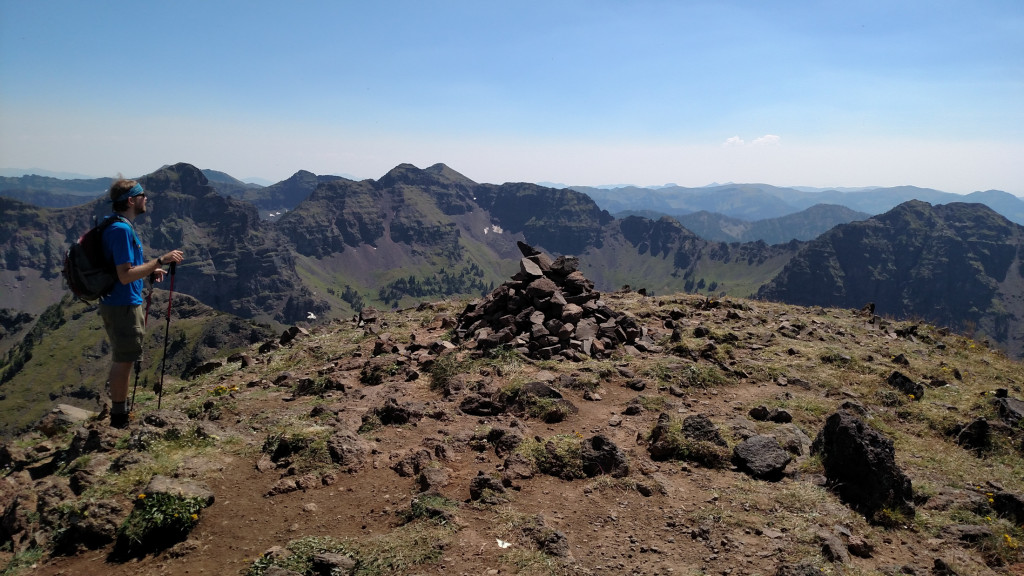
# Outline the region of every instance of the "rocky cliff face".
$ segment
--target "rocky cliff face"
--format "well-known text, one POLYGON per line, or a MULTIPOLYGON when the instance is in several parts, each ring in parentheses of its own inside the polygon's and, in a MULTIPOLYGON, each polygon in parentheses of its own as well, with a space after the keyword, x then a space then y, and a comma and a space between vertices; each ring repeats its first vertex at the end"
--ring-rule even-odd
POLYGON ((226 187, 219 183, 213 183, 217 190, 254 204, 267 218, 278 212, 286 212, 293 209, 303 201, 309 197, 320 184, 337 180, 347 180, 339 176, 323 175, 317 175, 301 169, 288 179, 266 187, 251 189, 243 189, 232 192, 231 187, 226 187))
MULTIPOLYGON (((314 298, 295 273, 298 264, 327 284, 327 292, 346 293, 348 304, 355 301, 353 289, 365 295, 383 291, 379 299, 391 305, 404 298, 478 292, 482 286, 498 283, 518 264, 515 242, 523 239, 554 255, 585 255, 600 289, 613 289, 625 284, 649 284, 660 291, 683 289, 686 279, 680 271, 697 275, 701 261, 723 262, 729 248, 711 247, 670 219, 657 222, 639 218, 618 222, 583 194, 522 183, 478 184, 441 163, 423 170, 403 163, 378 180, 355 181, 300 172, 286 181, 251 193, 298 202, 291 211, 272 221, 261 220, 254 204, 220 194, 200 170, 182 163, 141 178, 152 194, 150 213, 138 218, 139 230, 147 250, 185 249, 189 258, 178 274, 177 285, 213 307, 243 316, 289 320, 322 313, 329 305, 314 298)), ((56 285, 63 251, 96 218, 109 212, 109 204, 99 200, 84 208, 48 211, 12 203, 5 211, 17 216, 0 228, 5 264, 9 270, 43 270, 56 285)))
MULTIPOLYGON (((705 242, 672 219, 613 218, 584 194, 521 183, 478 184, 441 163, 423 170, 403 163, 378 180, 355 181, 298 173, 286 182, 291 189, 315 187, 296 208, 272 223, 261 219, 254 205, 218 194, 199 169, 180 163, 141 178, 153 195, 150 213, 139 218, 139 231, 150 254, 181 247, 188 255, 176 278, 176 288, 215 308, 244 317, 293 321, 363 301, 408 306, 420 298, 485 293, 519 266, 514 242, 522 240, 552 255, 579 255, 596 290, 615 290, 626 284, 658 293, 696 292, 708 295, 751 295, 796 303, 857 307, 873 301, 882 315, 915 316, 959 329, 978 331, 1018 352, 1024 347, 1016 341, 1018 318, 1024 317, 1024 282, 1019 261, 1020 228, 980 205, 908 203, 868 221, 840 226, 810 245, 705 242), (314 295, 314 285, 328 294, 314 295), (801 258, 788 262, 802 248, 801 258)), ((5 219, 0 224, 0 283, 29 269, 57 287, 64 248, 110 207, 100 200, 79 208, 47 210, 1 199, 5 219)))
POLYGON ((285 241, 273 227, 261 223, 256 208, 251 204, 219 195, 199 170, 189 164, 177 164, 141 178, 142 185, 152 194, 150 212, 136 220, 141 237, 150 248, 150 254, 181 248, 186 254, 186 260, 177 269, 176 286, 213 308, 248 318, 269 317, 281 322, 293 322, 306 317, 309 312, 321 313, 327 309, 326 303, 318 301, 302 283, 295 271, 294 261, 285 241))
MULTIPOLYGON (((176 270, 175 289, 188 293, 211 307, 247 318, 273 319, 283 323, 305 318, 308 312, 322 313, 327 304, 314 298, 296 274, 293 257, 284 240, 274 228, 261 223, 256 208, 251 204, 219 195, 199 169, 187 164, 175 164, 139 179, 150 195, 149 213, 137 217, 135 224, 148 256, 180 248, 186 253, 186 261, 176 270)), ((0 269, 14 273, 37 271, 58 291, 61 284, 60 272, 65 249, 99 219, 110 213, 110 203, 102 199, 74 208, 47 210, 0 198, 4 219, 0 226, 0 242, 4 257, 0 263, 0 269)), ((169 281, 160 288, 169 289, 169 281)))
POLYGON ((602 210, 587 196, 568 189, 557 190, 526 183, 507 183, 502 185, 480 184, 475 190, 477 203, 490 213, 504 228, 514 232, 522 232, 529 242, 556 254, 580 254, 591 248, 601 248, 604 240, 603 227, 615 220, 608 212, 602 210))
POLYGON ((960 330, 978 331, 1004 345, 1015 354, 1021 353, 1020 325, 1024 305, 1021 301, 1022 273, 1020 258, 1024 230, 983 205, 959 203, 935 206, 920 201, 911 201, 872 219, 840 226, 812 242, 782 270, 778 276, 760 290, 759 297, 806 305, 858 307, 874 301, 876 313, 901 317, 920 317, 930 322, 960 330))

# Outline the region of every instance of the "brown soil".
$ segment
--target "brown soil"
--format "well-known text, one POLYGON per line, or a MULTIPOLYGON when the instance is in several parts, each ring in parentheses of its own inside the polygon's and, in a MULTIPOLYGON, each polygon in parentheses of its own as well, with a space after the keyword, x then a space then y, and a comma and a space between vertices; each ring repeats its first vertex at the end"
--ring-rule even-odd
MULTIPOLYGON (((235 364, 193 382, 170 382, 163 407, 182 410, 219 386, 235 388, 216 423, 225 432, 218 449, 183 463, 178 473, 204 481, 217 496, 185 543, 144 557, 121 562, 109 561, 110 548, 46 559, 28 573, 39 576, 62 575, 89 576, 240 574, 268 549, 308 535, 362 541, 391 533, 400 523, 397 516, 419 492, 414 479, 399 476, 390 466, 429 438, 446 439, 454 449, 443 463, 451 477, 440 493, 460 503, 455 522, 460 527, 438 561, 409 569, 408 574, 468 574, 563 573, 606 574, 774 574, 779 566, 807 561, 829 574, 868 574, 912 569, 917 574, 929 574, 938 557, 964 574, 1024 574, 1021 565, 987 566, 978 549, 937 537, 933 531, 912 526, 889 530, 869 524, 813 481, 814 465, 804 455, 788 466, 786 478, 776 483, 755 480, 735 469, 710 470, 689 462, 650 460, 645 441, 660 411, 623 416, 623 408, 638 395, 659 396, 669 403, 663 410, 675 416, 707 414, 733 446, 730 422, 758 405, 822 406, 794 414, 795 421, 811 438, 834 407, 852 395, 870 403, 860 382, 891 372, 888 350, 926 347, 895 339, 887 332, 867 329, 852 311, 830 311, 799 338, 770 337, 782 319, 800 309, 756 303, 737 320, 725 321, 726 309, 699 311, 696 300, 679 299, 662 307, 693 306, 684 322, 688 330, 700 324, 734 332, 742 338, 731 346, 731 367, 746 372, 715 388, 687 387, 682 397, 668 395, 665 380, 652 377, 652 367, 695 364, 692 360, 666 354, 620 355, 607 363, 529 362, 503 375, 487 369, 466 376, 471 381, 492 378, 499 384, 545 378, 544 372, 599 377, 599 401, 584 400, 582 390, 560 390, 580 411, 560 423, 548 424, 525 415, 469 416, 458 411, 459 396, 447 398, 429 388, 429 375, 407 382, 399 375, 376 387, 359 383, 359 370, 373 349, 374 338, 358 338, 362 330, 348 324, 327 326, 242 370, 235 364), (340 473, 330 486, 272 496, 265 494, 282 476, 283 470, 259 471, 260 447, 275 425, 306 420, 315 405, 338 407, 338 426, 356 430, 363 415, 389 397, 424 404, 445 415, 442 419, 423 418, 414 425, 384 426, 363 435, 375 445, 366 465, 358 473, 340 473), (498 474, 504 461, 492 448, 478 452, 459 440, 478 428, 508 425, 519 418, 531 436, 547 438, 557 434, 605 435, 627 453, 632 471, 627 479, 598 478, 568 481, 541 474, 519 482, 506 504, 490 506, 471 502, 468 487, 478 472, 498 474), (546 525, 566 533, 572 557, 556 568, 518 568, 509 562, 510 552, 535 548, 522 535, 505 527, 508 516, 542 514, 546 525), (824 371, 816 353, 820 345, 845 346, 867 374, 821 372, 812 387, 782 386, 767 365, 806 379, 813 365, 824 371), (845 566, 824 560, 816 533, 833 530, 838 524, 875 545, 871 558, 853 558, 845 566), (285 364, 295 376, 312 375, 327 365, 346 388, 318 396, 294 396, 290 387, 269 384, 285 364), (652 386, 641 393, 628 388, 618 367, 646 376, 652 386), (508 548, 498 547, 499 538, 512 543, 508 548), (847 379, 848 389, 832 384, 847 379)), ((433 342, 444 334, 440 326, 411 311, 385 317, 395 341, 433 342)), ((650 300, 627 294, 614 303, 641 315, 660 309, 650 300)), ((900 466, 922 478, 934 471, 917 465, 923 454, 899 453, 900 466)), ((645 321, 664 337, 668 334, 652 316, 645 321)), ((770 423, 753 423, 760 430, 771 431, 770 423)), ((931 352, 914 357, 919 367, 931 352)), ((140 415, 156 406, 142 405, 140 415)))

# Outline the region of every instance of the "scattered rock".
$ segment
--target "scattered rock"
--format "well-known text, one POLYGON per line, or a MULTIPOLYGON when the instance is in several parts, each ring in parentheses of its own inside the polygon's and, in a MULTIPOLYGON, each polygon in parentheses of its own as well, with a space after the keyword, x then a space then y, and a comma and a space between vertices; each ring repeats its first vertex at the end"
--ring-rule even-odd
POLYGON ((846 546, 840 538, 831 532, 821 531, 817 535, 821 548, 822 554, 826 560, 835 564, 845 564, 850 562, 850 555, 846 546))
POLYGON ((625 453, 609 439, 602 435, 597 435, 584 441, 582 449, 583 472, 589 477, 606 474, 616 478, 626 477, 629 473, 629 467, 625 453))
POLYGON ((1024 524, 1024 495, 1002 491, 993 494, 992 507, 1000 517, 1004 517, 1018 523, 1024 524))
POLYGON ((366 457, 370 451, 369 443, 356 433, 349 430, 338 430, 328 441, 328 449, 333 462, 337 463, 345 472, 354 473, 363 467, 366 457))
POLYGON ((285 345, 295 341, 295 340, 310 336, 309 331, 304 328, 297 326, 291 326, 283 332, 278 341, 278 345, 285 345))
POLYGON ((58 404, 51 412, 38 422, 36 429, 46 436, 51 437, 61 434, 73 427, 83 423, 96 416, 97 413, 66 404, 58 404))
POLYGON ((370 418, 376 418, 382 425, 396 425, 413 424, 419 421, 423 416, 423 407, 415 403, 405 403, 399 404, 396 398, 392 397, 386 397, 384 404, 369 411, 363 418, 364 423, 370 418))
POLYGON ((1024 401, 1014 398, 1004 397, 1002 398, 997 398, 995 402, 997 408, 1000 416, 1007 425, 1015 426, 1024 419, 1024 401))
POLYGON ((524 536, 533 541, 539 550, 549 555, 561 558, 566 558, 571 556, 568 541, 564 533, 558 530, 548 527, 545 523, 544 518, 540 515, 536 515, 534 523, 528 523, 522 529, 524 536))
POLYGON ((789 453, 782 449, 774 437, 768 436, 756 435, 741 441, 733 450, 733 461, 739 468, 753 477, 765 480, 776 481, 781 479, 785 468, 792 459, 789 453))
POLYGON ((313 556, 311 563, 311 567, 316 574, 324 576, 337 576, 351 574, 355 571, 356 561, 350 557, 342 554, 332 553, 321 553, 313 556))
POLYGON ((978 418, 968 424, 961 427, 956 435, 956 440, 957 444, 980 455, 991 448, 990 426, 988 421, 983 418, 978 418))
POLYGON ((990 537, 993 533, 991 527, 979 525, 950 525, 942 529, 942 536, 948 539, 963 542, 973 543, 990 537))
POLYGON ((693 440, 703 441, 724 447, 728 446, 727 442, 722 437, 719 430, 707 416, 702 414, 687 415, 683 420, 682 428, 682 432, 684 436, 693 440))
POLYGON ((203 375, 208 374, 224 366, 224 362, 217 360, 212 361, 204 362, 188 371, 187 378, 193 379, 203 375))
POLYGON ((774 436, 781 447, 795 456, 805 456, 809 455, 812 441, 806 433, 794 424, 788 422, 772 432, 771 436, 774 436))
POLYGON ((776 569, 775 576, 821 576, 821 571, 813 564, 805 562, 804 563, 792 564, 785 564, 779 565, 776 569))
POLYGON ((828 483, 844 502, 872 518, 876 512, 886 509, 913 511, 913 495, 910 479, 895 464, 893 442, 867 425, 859 418, 846 410, 840 410, 829 417, 812 445, 812 454, 820 454, 828 483))
POLYGON ((923 397, 924 393, 924 388, 923 384, 917 383, 898 371, 893 371, 887 379, 887 383, 898 390, 903 394, 911 398, 916 401, 920 401, 923 397))
POLYGON ((493 505, 505 502, 506 500, 503 496, 506 490, 501 481, 490 476, 481 471, 479 471, 477 476, 472 479, 469 486, 471 500, 493 505))

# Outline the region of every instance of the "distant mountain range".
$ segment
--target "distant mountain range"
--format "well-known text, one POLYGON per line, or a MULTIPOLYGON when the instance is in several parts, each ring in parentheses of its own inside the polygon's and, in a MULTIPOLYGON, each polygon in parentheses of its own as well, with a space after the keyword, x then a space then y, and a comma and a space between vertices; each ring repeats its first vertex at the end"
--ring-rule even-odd
POLYGON ((906 201, 919 200, 935 204, 945 204, 953 202, 974 202, 984 204, 1014 222, 1024 225, 1024 200, 1005 192, 993 190, 962 195, 911 186, 865 189, 854 191, 829 190, 811 191, 760 184, 729 184, 697 188, 676 187, 654 188, 627 187, 608 189, 575 186, 573 189, 587 194, 602 208, 614 214, 628 211, 664 214, 676 218, 699 212, 708 212, 746 221, 756 221, 787 216, 821 204, 842 206, 851 210, 872 215, 881 214, 906 201))
MULTIPOLYGON (((945 200, 986 199, 1012 209, 1017 198, 995 191, 965 197, 909 187, 848 193, 814 193, 756 185, 732 185, 700 189, 635 189, 635 194, 673 210, 710 205, 720 212, 689 212, 687 227, 675 218, 632 215, 616 218, 589 194, 618 202, 609 191, 557 189, 522 183, 479 184, 440 163, 423 170, 404 163, 377 180, 356 181, 302 171, 268 188, 247 184, 221 173, 178 163, 139 178, 154 197, 154 210, 137 221, 148 254, 183 247, 187 261, 178 268, 177 289, 218 310, 259 321, 288 324, 309 318, 342 318, 366 305, 400 307, 449 295, 484 294, 518 270, 520 239, 553 255, 579 255, 584 274, 605 292, 628 285, 657 295, 678 292, 759 297, 806 303, 812 297, 837 305, 856 307, 875 301, 879 315, 911 315, 957 329, 972 329, 1020 354, 1019 290, 1012 279, 1021 276, 1018 252, 1019 227, 980 202, 935 206, 919 200, 903 204, 877 216, 815 201, 842 197, 866 208, 914 194, 945 200), (782 238, 811 235, 816 226, 831 230, 810 243, 782 238), (750 222, 734 214, 776 213, 776 217, 750 222)), ((0 284, 6 309, 37 314, 63 293, 58 272, 65 247, 110 207, 103 197, 67 208, 46 208, 0 197, 0 284)), ((59 180, 59 191, 93 189, 59 180)), ((54 193, 41 181, 33 180, 34 191, 54 193)))

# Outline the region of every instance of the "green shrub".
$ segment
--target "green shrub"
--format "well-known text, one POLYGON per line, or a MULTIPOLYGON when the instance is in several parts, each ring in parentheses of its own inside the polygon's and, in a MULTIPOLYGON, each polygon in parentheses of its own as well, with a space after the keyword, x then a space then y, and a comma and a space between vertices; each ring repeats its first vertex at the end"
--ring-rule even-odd
POLYGON ((118 530, 118 536, 122 544, 130 550, 151 548, 163 544, 183 540, 199 521, 199 513, 206 505, 205 499, 196 497, 188 498, 160 493, 155 494, 139 494, 134 509, 118 530))

